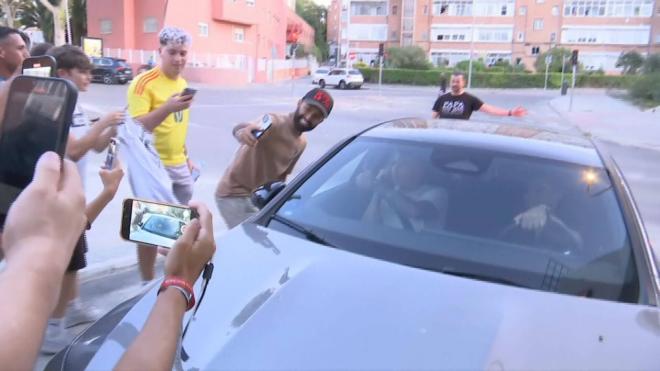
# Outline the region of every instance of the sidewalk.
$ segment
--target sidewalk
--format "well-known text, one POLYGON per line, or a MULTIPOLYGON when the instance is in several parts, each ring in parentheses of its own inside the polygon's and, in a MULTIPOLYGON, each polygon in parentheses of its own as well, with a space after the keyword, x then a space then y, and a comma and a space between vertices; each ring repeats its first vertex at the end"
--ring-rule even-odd
POLYGON ((660 150, 660 111, 642 110, 623 100, 612 97, 599 90, 587 89, 583 90, 576 90, 573 102, 572 111, 569 112, 570 95, 561 96, 550 101, 550 106, 564 119, 584 132, 590 134, 598 139, 605 140, 624 145, 654 150, 660 150))

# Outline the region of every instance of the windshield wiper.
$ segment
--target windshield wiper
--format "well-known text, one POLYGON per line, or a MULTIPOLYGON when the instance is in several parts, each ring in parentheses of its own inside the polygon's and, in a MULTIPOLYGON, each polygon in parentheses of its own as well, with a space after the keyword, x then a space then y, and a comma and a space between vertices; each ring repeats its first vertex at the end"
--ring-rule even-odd
POLYGON ((312 231, 308 229, 285 217, 281 216, 277 214, 272 214, 271 218, 304 235, 308 240, 331 247, 337 247, 332 244, 312 231))
POLYGON ((520 284, 503 278, 497 277, 493 277, 484 275, 477 273, 459 271, 449 268, 444 268, 439 272, 446 274, 460 277, 473 279, 495 283, 503 284, 517 287, 526 288, 530 288, 520 284))

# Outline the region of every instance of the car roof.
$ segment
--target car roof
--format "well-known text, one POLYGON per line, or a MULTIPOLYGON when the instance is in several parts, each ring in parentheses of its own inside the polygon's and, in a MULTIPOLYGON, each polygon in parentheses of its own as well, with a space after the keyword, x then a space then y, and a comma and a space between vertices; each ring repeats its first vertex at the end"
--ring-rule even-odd
POLYGON ((383 123, 372 128, 363 133, 364 137, 407 140, 412 141, 471 147, 477 148, 573 163, 588 166, 600 168, 604 166, 596 149, 593 144, 586 136, 542 127, 495 122, 444 119, 430 120, 415 118, 404 118, 383 123))

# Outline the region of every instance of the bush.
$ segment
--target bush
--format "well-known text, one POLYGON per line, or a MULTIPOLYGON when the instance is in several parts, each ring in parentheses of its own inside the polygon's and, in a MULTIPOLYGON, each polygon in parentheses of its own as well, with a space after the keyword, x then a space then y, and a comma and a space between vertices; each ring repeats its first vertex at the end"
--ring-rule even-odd
MULTIPOLYGON (((540 73, 511 73, 475 72, 472 76, 472 87, 487 88, 543 88, 545 76, 540 73)), ((449 72, 437 69, 431 70, 389 69, 383 69, 383 83, 394 84, 427 85, 435 86, 439 84, 440 76, 443 72, 447 77, 449 72)), ((611 88, 628 88, 638 81, 639 77, 629 76, 612 76, 592 74, 593 75, 578 74, 576 81, 576 87, 611 88)), ((366 82, 376 83, 378 79, 378 68, 360 68, 366 82)), ((548 81, 548 88, 559 88, 561 84, 561 73, 550 73, 548 81)), ((565 80, 570 83, 571 75, 566 73, 565 80)))
MULTIPOLYGON (((481 72, 486 71, 487 67, 481 58, 478 60, 473 60, 472 65, 472 71, 475 72, 481 72)), ((455 65, 455 69, 461 71, 465 72, 467 73, 469 69, 469 60, 465 60, 460 62, 459 62, 455 65)))
POLYGON ((646 59, 643 66, 643 72, 646 74, 650 74, 658 72, 660 72, 660 53, 649 55, 646 59))
POLYGON ((432 67, 431 63, 428 61, 426 53, 422 48, 415 46, 411 46, 407 47, 394 47, 388 49, 388 60, 390 65, 394 68, 421 70, 427 70, 432 67))
POLYGON ((634 98, 646 101, 651 101, 660 104, 660 72, 655 73, 644 76, 644 78, 639 79, 629 88, 630 95, 634 98))
POLYGON ((617 61, 615 66, 618 68, 622 68, 622 74, 636 74, 641 67, 644 63, 644 57, 637 51, 633 50, 626 53, 622 53, 619 57, 617 61))

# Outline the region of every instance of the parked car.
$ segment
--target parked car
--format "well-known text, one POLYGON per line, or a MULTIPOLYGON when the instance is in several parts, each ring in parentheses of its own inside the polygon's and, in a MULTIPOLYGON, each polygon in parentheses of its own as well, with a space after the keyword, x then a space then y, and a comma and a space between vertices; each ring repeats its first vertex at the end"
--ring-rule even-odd
POLYGON ((142 221, 138 226, 137 230, 130 232, 130 240, 148 242, 155 245, 162 246, 172 246, 172 240, 178 239, 182 233, 186 223, 182 220, 171 216, 159 214, 145 214, 142 219, 142 221))
POLYGON ((319 79, 319 85, 322 89, 326 86, 334 86, 337 88, 342 89, 351 88, 360 89, 364 82, 364 79, 360 71, 356 69, 338 68, 330 71, 327 76, 321 77, 319 79))
POLYGON ((117 84, 115 83, 124 84, 133 79, 133 72, 131 68, 124 59, 120 59, 107 57, 98 58, 94 57, 91 60, 93 65, 92 74, 92 81, 101 82, 108 84, 117 84))
MULTIPOLYGON (((657 264, 629 188, 615 162, 587 138, 516 125, 469 121, 406 119, 385 123, 344 140, 287 184, 273 183, 256 190, 252 199, 262 211, 217 240, 216 275, 209 283, 205 298, 182 341, 175 369, 482 369, 522 370, 539 369, 657 369, 660 344, 659 278, 657 264)), ((145 294, 125 302, 94 324, 48 364, 47 370, 105 369, 114 365, 145 323, 159 290, 156 284, 145 294)))
POLYGON ((325 78, 328 74, 330 72, 330 68, 326 68, 322 67, 314 71, 314 72, 312 76, 312 84, 318 84, 321 79, 325 78))

